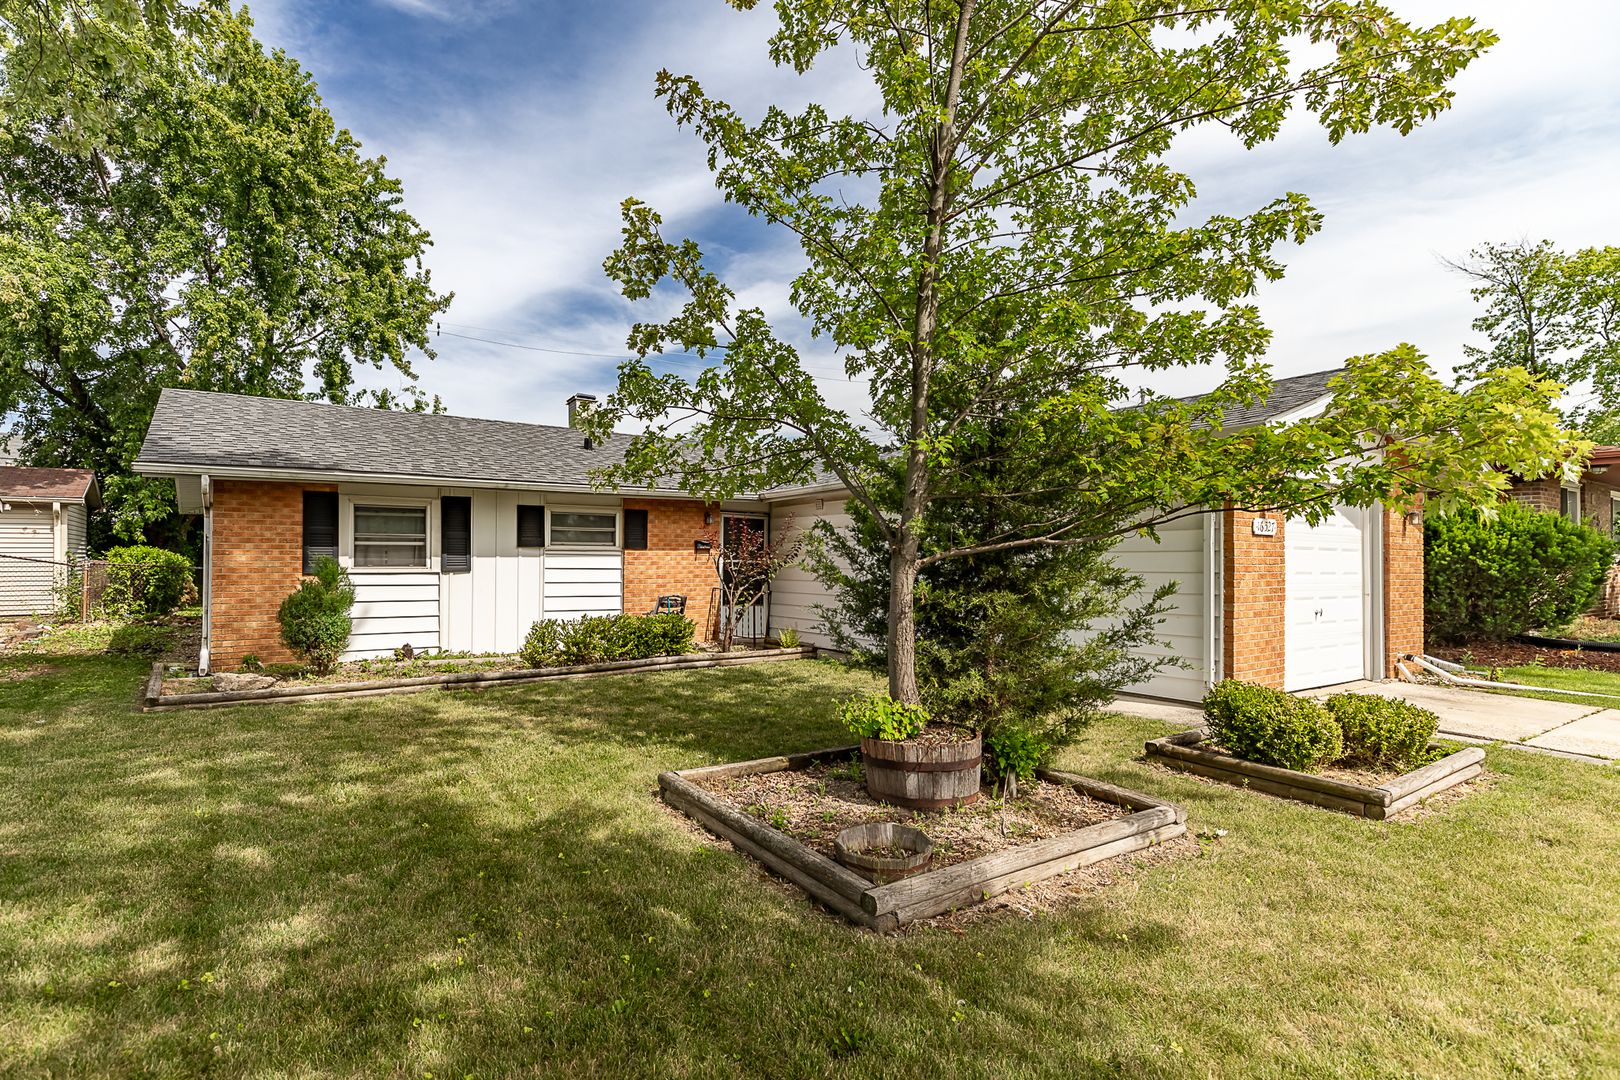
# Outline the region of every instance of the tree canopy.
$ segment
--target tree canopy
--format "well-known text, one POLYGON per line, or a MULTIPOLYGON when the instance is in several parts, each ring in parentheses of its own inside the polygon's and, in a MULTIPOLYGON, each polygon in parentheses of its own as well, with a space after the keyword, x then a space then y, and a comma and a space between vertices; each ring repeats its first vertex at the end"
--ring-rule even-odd
POLYGON ((919 570, 940 560, 1043 545, 1090 544, 1232 502, 1322 517, 1335 502, 1409 504, 1433 488, 1441 505, 1489 499, 1505 482, 1489 461, 1539 474, 1563 451, 1548 391, 1522 372, 1496 372, 1464 395, 1444 387, 1410 345, 1349 361, 1328 414, 1291 424, 1226 431, 1222 413, 1268 394, 1267 332, 1249 296, 1284 270, 1273 249, 1317 232, 1322 216, 1297 192, 1241 216, 1194 214, 1195 181, 1164 161, 1178 133, 1216 124, 1250 147, 1275 137, 1291 109, 1315 114, 1332 142, 1379 124, 1406 133, 1450 105, 1449 80, 1496 40, 1465 17, 1417 28, 1371 0, 1271 4, 1028 0, 779 0, 771 57, 802 73, 833 47, 855 48, 883 103, 869 115, 836 115, 814 103, 795 113, 775 106, 752 123, 690 78, 661 71, 656 87, 672 116, 702 137, 724 198, 798 236, 808 266, 793 282, 792 303, 870 393, 867 413, 833 407, 760 309, 742 308, 692 241, 666 241, 653 208, 627 200, 623 244, 604 265, 632 301, 673 285, 686 299, 672 319, 635 326, 617 390, 591 418, 602 429, 627 416, 647 425, 604 483, 635 483, 666 475, 711 498, 835 476, 869 513, 891 551, 887 656, 893 697, 915 703, 913 595, 919 570), (1213 394, 1193 402, 1137 391, 1139 373, 1222 364, 1227 378, 1213 394), (723 361, 690 380, 654 373, 642 357, 672 347, 706 356, 723 346, 723 361), (951 505, 995 504, 999 533, 950 538, 951 505), (920 546, 932 508, 937 547, 920 546))
POLYGON ((1485 335, 1491 347, 1464 346, 1466 362, 1457 369, 1460 377, 1476 377, 1485 372, 1515 366, 1565 386, 1590 383, 1595 401, 1571 410, 1572 421, 1610 441, 1620 436, 1620 247, 1589 247, 1568 256, 1548 241, 1485 244, 1447 265, 1476 283, 1470 292, 1486 309, 1472 324, 1472 329, 1485 335))
POLYGON ((0 122, 51 114, 60 119, 48 136, 61 148, 81 152, 104 143, 121 117, 123 93, 139 88, 156 75, 162 60, 172 60, 190 35, 208 33, 229 11, 227 0, 37 0, 0 0, 0 122))
MULTIPOLYGON (((118 533, 128 537, 173 517, 171 486, 133 476, 130 470, 161 388, 174 387, 300 398, 311 376, 325 400, 358 404, 353 368, 362 363, 415 380, 408 353, 415 347, 430 357, 428 326, 451 298, 435 292, 421 261, 430 237, 401 206, 401 186, 327 113, 312 79, 281 51, 267 53, 253 37, 247 15, 215 14, 204 29, 150 55, 151 68, 134 88, 114 82, 102 88, 112 104, 100 144, 74 153, 56 137, 77 122, 68 110, 7 118, 0 130, 0 408, 15 414, 11 443, 33 464, 94 467, 101 474, 118 533)), ((384 408, 401 402, 387 393, 373 396, 384 408)), ((141 44, 138 27, 118 32, 141 44)))

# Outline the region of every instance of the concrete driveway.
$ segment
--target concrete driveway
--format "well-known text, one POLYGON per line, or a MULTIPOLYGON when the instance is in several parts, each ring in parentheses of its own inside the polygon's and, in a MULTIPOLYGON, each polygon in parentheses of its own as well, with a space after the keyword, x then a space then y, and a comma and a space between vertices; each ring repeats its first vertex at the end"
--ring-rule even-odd
MULTIPOLYGON (((1346 691, 1404 699, 1433 711, 1439 718, 1439 733, 1472 741, 1500 742, 1609 762, 1620 760, 1620 710, 1599 704, 1579 705, 1489 693, 1462 688, 1392 682, 1354 682, 1302 692, 1315 699, 1346 691)), ((1122 697, 1109 706, 1110 711, 1165 720, 1191 727, 1203 722, 1202 710, 1196 706, 1139 698, 1122 697)))

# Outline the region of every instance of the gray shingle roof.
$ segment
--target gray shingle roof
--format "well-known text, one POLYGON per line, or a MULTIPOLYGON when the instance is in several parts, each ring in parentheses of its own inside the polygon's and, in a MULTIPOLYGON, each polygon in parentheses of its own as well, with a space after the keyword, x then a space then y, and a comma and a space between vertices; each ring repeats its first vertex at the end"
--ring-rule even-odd
MULTIPOLYGON (((1307 405, 1329 394, 1328 382, 1348 369, 1341 367, 1321 372, 1276 380, 1270 395, 1265 401, 1249 408, 1235 407, 1223 412, 1222 428, 1231 429, 1263 424, 1307 405)), ((1188 403, 1198 402, 1207 394, 1179 399, 1188 403)))
POLYGON ((135 466, 172 465, 223 468, 260 468, 298 472, 325 472, 582 487, 590 485, 589 470, 620 461, 629 436, 620 435, 587 451, 580 431, 565 427, 339 406, 313 402, 164 388, 135 466))

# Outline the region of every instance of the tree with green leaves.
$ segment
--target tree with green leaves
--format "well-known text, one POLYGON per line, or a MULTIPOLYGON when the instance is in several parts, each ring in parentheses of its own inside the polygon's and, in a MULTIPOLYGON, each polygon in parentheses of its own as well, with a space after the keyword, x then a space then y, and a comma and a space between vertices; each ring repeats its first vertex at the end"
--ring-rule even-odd
MULTIPOLYGON (((430 237, 401 206, 401 186, 326 112, 311 78, 283 53, 263 50, 245 13, 212 19, 206 36, 187 36, 172 50, 154 51, 152 69, 135 89, 105 88, 114 107, 102 143, 80 155, 62 149, 58 136, 76 121, 66 112, 0 123, 0 408, 15 415, 11 444, 32 464, 89 467, 100 473, 116 533, 174 542, 172 484, 135 477, 129 470, 163 386, 363 404, 353 387, 355 366, 364 364, 415 380, 409 354, 414 347, 430 356, 428 326, 451 298, 435 292, 421 261, 430 237), (318 380, 319 390, 306 394, 307 372, 318 380)), ((404 404, 390 393, 370 400, 384 407, 404 404)))
POLYGON ((1226 431, 1223 413, 1265 397, 1271 384, 1263 358, 1269 335, 1248 297, 1284 272, 1272 249, 1315 233, 1322 218, 1303 195, 1289 193, 1247 215, 1186 220, 1196 185, 1164 160, 1178 133, 1218 124, 1248 147, 1274 138, 1291 108, 1314 113, 1333 142, 1379 124, 1406 133, 1450 105, 1449 80, 1497 40, 1465 18, 1417 28, 1372 0, 1310 0, 1282 5, 1072 0, 778 0, 772 59, 801 73, 832 48, 854 49, 882 104, 866 114, 839 116, 814 103, 796 113, 774 107, 752 123, 689 77, 660 72, 656 88, 676 122, 695 128, 726 199, 799 237, 807 267, 793 282, 792 300, 814 333, 829 340, 868 393, 864 410, 834 407, 760 309, 742 308, 693 242, 665 240, 657 212, 633 199, 624 203, 624 242, 604 266, 632 301, 679 289, 685 304, 668 320, 635 326, 616 392, 590 418, 599 433, 625 417, 644 424, 620 465, 598 474, 607 486, 670 477, 708 499, 835 476, 879 528, 889 559, 886 647, 892 697, 917 703, 915 587, 931 565, 1004 551, 1094 544, 1232 503, 1322 518, 1335 503, 1411 505, 1427 489, 1440 507, 1492 499, 1506 482, 1488 461, 1539 474, 1566 453, 1547 390, 1521 371, 1495 374, 1463 394, 1444 387, 1410 345, 1349 361, 1327 414, 1289 425, 1226 431), (1228 374, 1216 392, 1193 402, 1136 392, 1138 373, 1216 364, 1228 374), (643 357, 670 348, 725 358, 691 380, 654 373, 643 357), (954 506, 995 506, 996 534, 951 533, 954 506), (931 509, 940 530, 922 547, 931 509))
POLYGON ((162 63, 173 61, 192 35, 207 35, 230 10, 225 0, 24 0, 0 0, 0 123, 52 115, 59 119, 49 136, 59 148, 81 154, 106 142, 123 116, 123 97, 161 77, 162 63))
POLYGON ((1445 265, 1475 282, 1470 294, 1486 308, 1471 327, 1486 336, 1490 348, 1464 345, 1465 363, 1456 370, 1460 378, 1475 378, 1487 371, 1516 366, 1565 386, 1590 383, 1596 404, 1571 410, 1571 419, 1593 436, 1609 443, 1620 437, 1620 246, 1590 247, 1567 256, 1549 241, 1521 242, 1483 245, 1461 260, 1447 260, 1445 265))

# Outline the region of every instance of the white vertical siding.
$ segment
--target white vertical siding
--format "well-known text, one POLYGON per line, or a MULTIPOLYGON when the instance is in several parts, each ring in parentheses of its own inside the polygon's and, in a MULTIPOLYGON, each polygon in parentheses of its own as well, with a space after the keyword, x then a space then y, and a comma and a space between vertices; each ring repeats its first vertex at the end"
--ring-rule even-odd
MULTIPOLYGON (((797 629, 804 644, 827 648, 833 647, 833 641, 820 629, 824 619, 813 609, 817 605, 830 605, 835 598, 802 564, 783 569, 772 583, 771 594, 770 628, 773 636, 788 628, 797 629)), ((792 513, 795 528, 808 531, 819 521, 825 520, 836 529, 843 530, 852 526, 852 518, 843 510, 849 494, 838 492, 821 498, 822 510, 816 510, 816 500, 801 501, 776 505, 771 508, 771 529, 773 535, 784 526, 788 515, 792 513)))
POLYGON ((1169 601, 1175 608, 1158 628, 1158 638, 1169 645, 1141 650, 1141 655, 1152 657, 1177 657, 1189 663, 1191 668, 1167 668, 1148 681, 1125 688, 1126 692, 1193 702, 1203 698, 1209 677, 1204 655, 1208 645, 1208 594, 1206 588, 1206 515, 1200 515, 1158 527, 1159 543, 1147 537, 1131 536, 1121 541, 1110 553, 1117 565, 1143 578, 1143 587, 1132 602, 1141 602, 1154 589, 1172 580, 1180 584, 1176 593, 1169 601))
POLYGON ((622 610, 623 580, 623 558, 621 553, 555 552, 548 550, 544 558, 544 617, 558 619, 572 619, 587 615, 619 614, 622 610))
POLYGON ((14 502, 12 510, 0 515, 0 554, 21 558, 0 559, 0 614, 8 616, 46 614, 55 608, 51 592, 54 579, 55 534, 51 505, 45 503, 38 514, 34 505, 14 502))
POLYGON ((353 627, 345 660, 388 655, 407 642, 417 649, 436 649, 440 647, 440 601, 439 574, 428 570, 405 573, 397 571, 381 572, 351 568, 350 575, 356 589, 356 602, 352 613, 353 627))
MULTIPOLYGON (((517 506, 542 504, 542 496, 532 492, 481 490, 457 490, 452 493, 472 497, 472 541, 470 572, 441 575, 445 601, 445 632, 443 643, 445 650, 512 653, 520 647, 531 624, 542 616, 542 550, 517 547, 517 506)), ((437 545, 437 533, 429 541, 437 545)))

